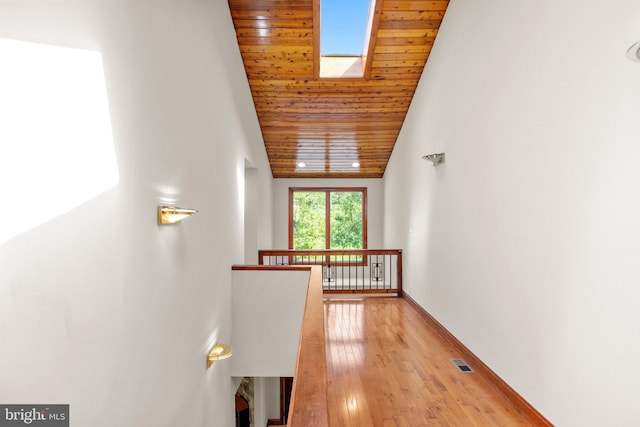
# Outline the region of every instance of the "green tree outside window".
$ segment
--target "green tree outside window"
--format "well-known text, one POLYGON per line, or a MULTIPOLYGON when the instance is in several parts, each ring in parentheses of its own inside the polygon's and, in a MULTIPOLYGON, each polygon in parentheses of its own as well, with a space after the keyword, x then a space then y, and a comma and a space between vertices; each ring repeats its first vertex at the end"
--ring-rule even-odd
POLYGON ((324 190, 305 190, 291 190, 292 204, 291 220, 292 240, 292 249, 303 250, 336 249, 366 249, 365 235, 366 213, 365 209, 366 197, 366 189, 358 189, 358 191, 324 190))

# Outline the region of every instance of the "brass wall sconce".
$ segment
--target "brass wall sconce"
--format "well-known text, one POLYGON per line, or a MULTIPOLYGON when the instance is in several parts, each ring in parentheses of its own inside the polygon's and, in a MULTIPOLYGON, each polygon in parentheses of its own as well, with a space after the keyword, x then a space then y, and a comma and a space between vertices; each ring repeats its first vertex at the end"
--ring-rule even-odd
POLYGON ((186 209, 177 207, 163 206, 158 206, 157 213, 157 218, 158 224, 172 224, 177 223, 199 211, 192 209, 186 209))
POLYGON ((233 354, 233 350, 231 346, 226 344, 218 343, 212 349, 209 353, 207 357, 207 369, 213 365, 216 361, 228 358, 233 354))
POLYGON ((435 154, 431 154, 423 156, 422 157, 423 159, 432 162, 434 167, 441 164, 445 162, 445 153, 433 153, 435 154))

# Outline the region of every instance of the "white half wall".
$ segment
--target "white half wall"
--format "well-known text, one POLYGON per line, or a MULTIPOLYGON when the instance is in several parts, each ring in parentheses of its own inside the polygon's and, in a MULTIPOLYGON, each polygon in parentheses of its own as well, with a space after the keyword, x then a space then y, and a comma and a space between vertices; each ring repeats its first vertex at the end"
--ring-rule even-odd
MULTIPOLYGON (((0 38, 46 47, 52 54, 49 67, 36 68, 13 62, 10 67, 24 67, 20 77, 35 79, 59 69, 70 52, 91 52, 102 60, 103 86, 106 90, 118 179, 111 188, 68 210, 54 214, 0 244, 0 333, 2 344, 0 371, 0 403, 70 403, 71 425, 101 427, 234 426, 234 389, 231 379, 231 364, 221 362, 206 371, 206 354, 216 341, 231 341, 231 264, 244 262, 244 168, 246 159, 256 168, 261 216, 256 231, 260 245, 271 244, 271 175, 238 48, 227 2, 190 0, 128 1, 60 1, 0 2, 0 38), (174 226, 156 225, 156 205, 171 204, 200 210, 197 214, 174 226)), ((22 120, 31 127, 49 126, 50 133, 31 142, 41 144, 30 159, 12 160, 45 185, 58 177, 32 166, 38 161, 54 163, 61 174, 62 160, 84 165, 87 161, 84 151, 66 151, 53 143, 55 137, 75 130, 73 120, 48 122, 46 116, 36 116, 33 109, 3 111, 1 120, 22 120)), ((2 182, 0 192, 5 197, 9 187, 27 197, 37 197, 18 180, 2 182)), ((79 173, 72 182, 54 189, 62 196, 83 186, 88 179, 79 173)), ((65 98, 64 92, 57 98, 16 98, 14 102, 41 102, 56 113, 55 104, 65 98)), ((0 139, 1 153, 9 152, 20 136, 0 139)), ((49 205, 41 202, 40 210, 48 213, 49 205)), ((2 228, 13 224, 4 220, 2 228)))
POLYGON ((234 351, 232 362, 232 375, 238 377, 294 377, 300 334, 310 276, 310 271, 274 270, 234 270, 232 275, 233 279, 232 298, 232 340, 234 351))
POLYGON ((640 214, 639 169, 640 65, 625 58, 626 49, 640 39, 640 3, 636 0, 597 1, 503 0, 452 0, 385 175, 385 246, 404 248, 404 290, 557 426, 640 426, 640 372, 630 367, 628 362, 640 359, 640 268, 640 214), (445 151, 446 163, 435 168, 420 156, 445 151))
POLYGON ((368 202, 368 248, 373 249, 383 249, 384 202, 383 179, 281 179, 273 179, 273 210, 273 244, 273 248, 260 247, 259 249, 288 249, 288 200, 290 187, 366 187, 368 202))

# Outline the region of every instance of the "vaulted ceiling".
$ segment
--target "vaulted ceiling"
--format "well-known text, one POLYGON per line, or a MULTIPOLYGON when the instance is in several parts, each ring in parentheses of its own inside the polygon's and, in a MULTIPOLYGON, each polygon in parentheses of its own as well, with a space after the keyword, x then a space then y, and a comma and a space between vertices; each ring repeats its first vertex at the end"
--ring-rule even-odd
POLYGON ((275 178, 299 177, 320 178, 377 178, 382 177, 447 7, 450 0, 377 0, 370 17, 372 31, 369 46, 362 58, 364 72, 362 77, 320 78, 319 0, 228 0, 243 61, 251 90, 272 172, 275 178))

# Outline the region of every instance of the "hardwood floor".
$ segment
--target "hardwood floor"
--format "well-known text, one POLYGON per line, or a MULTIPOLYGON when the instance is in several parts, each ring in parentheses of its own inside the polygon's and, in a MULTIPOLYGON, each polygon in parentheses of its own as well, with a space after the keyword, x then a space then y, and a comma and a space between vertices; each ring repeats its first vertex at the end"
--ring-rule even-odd
POLYGON ((329 416, 330 427, 358 427, 453 426, 526 426, 532 424, 525 418, 477 372, 461 373, 451 360, 462 356, 428 325, 413 307, 402 298, 366 298, 362 299, 329 299, 324 302, 329 416))

